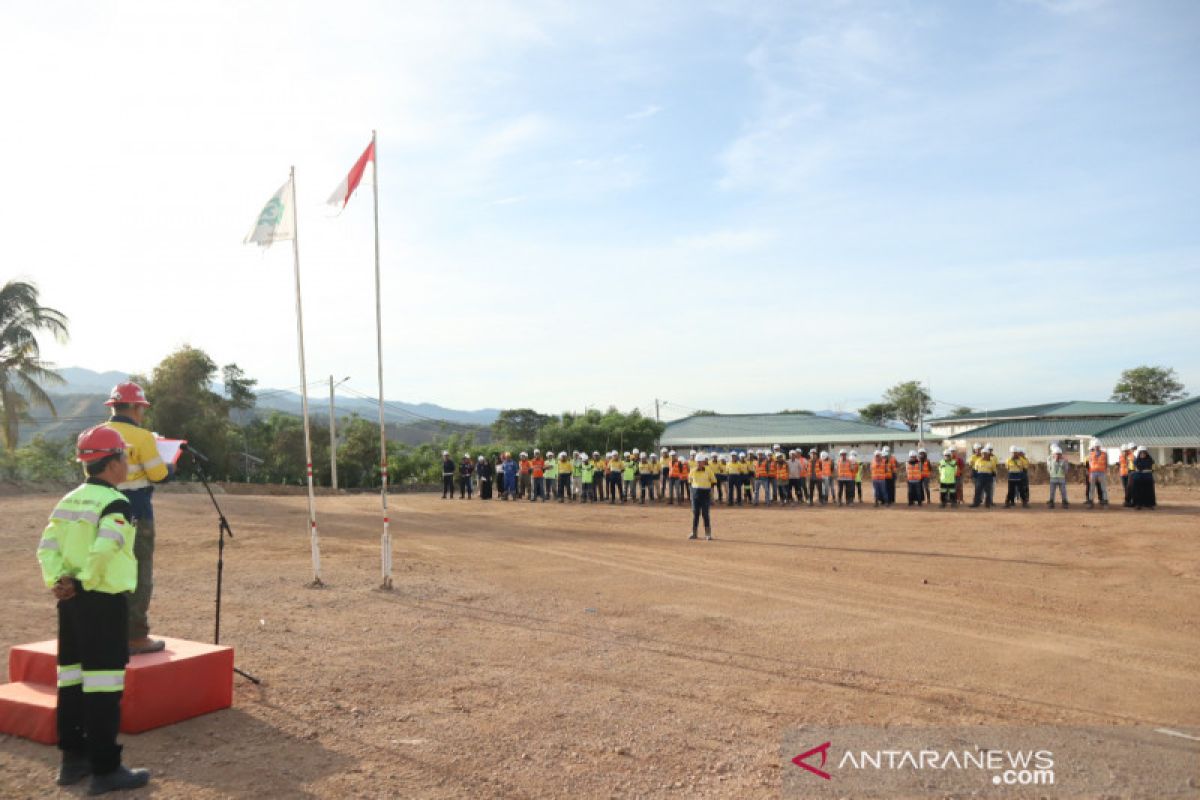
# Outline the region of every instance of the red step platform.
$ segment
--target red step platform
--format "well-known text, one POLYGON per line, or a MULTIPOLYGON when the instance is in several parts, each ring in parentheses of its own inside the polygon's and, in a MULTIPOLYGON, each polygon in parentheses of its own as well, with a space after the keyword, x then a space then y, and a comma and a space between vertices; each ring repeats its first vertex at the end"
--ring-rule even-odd
MULTIPOLYGON (((126 670, 121 725, 122 733, 138 733, 232 706, 234 654, 232 648, 160 636, 167 646, 162 652, 132 656, 126 670)), ((57 742, 55 718, 57 673, 55 640, 12 647, 9 659, 10 684, 0 686, 0 733, 14 734, 49 744, 57 742)))

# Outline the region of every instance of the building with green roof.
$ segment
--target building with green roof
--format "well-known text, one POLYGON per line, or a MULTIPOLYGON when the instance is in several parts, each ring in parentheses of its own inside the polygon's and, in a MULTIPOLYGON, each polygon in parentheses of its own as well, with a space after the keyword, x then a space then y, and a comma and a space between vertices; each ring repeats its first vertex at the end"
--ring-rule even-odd
POLYGON ((1183 463, 1196 464, 1200 448, 1200 396, 1182 400, 1128 416, 1116 423, 1102 428, 1094 434, 1104 446, 1111 448, 1130 443, 1147 447, 1158 464, 1183 463))
POLYGON ((973 437, 975 430, 1000 422, 1077 419, 1118 420, 1131 414, 1158 408, 1154 406, 1130 403, 1099 401, 1060 401, 1027 406, 981 410, 958 416, 933 418, 924 421, 934 438, 958 438, 970 431, 973 437))

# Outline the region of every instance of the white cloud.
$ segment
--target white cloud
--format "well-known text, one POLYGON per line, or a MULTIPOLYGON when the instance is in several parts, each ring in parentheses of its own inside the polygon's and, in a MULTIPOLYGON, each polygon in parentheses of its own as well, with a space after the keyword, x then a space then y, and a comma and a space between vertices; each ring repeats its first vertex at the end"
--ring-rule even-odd
POLYGON ((630 120, 640 120, 649 118, 659 113, 663 110, 661 106, 652 104, 646 106, 640 110, 625 115, 625 119, 630 120))

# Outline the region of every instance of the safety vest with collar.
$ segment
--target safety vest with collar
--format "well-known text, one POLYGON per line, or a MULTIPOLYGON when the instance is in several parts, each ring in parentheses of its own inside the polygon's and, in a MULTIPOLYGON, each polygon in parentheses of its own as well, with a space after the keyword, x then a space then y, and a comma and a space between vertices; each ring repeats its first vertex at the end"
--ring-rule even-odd
POLYGON ((654 474, 655 470, 654 466, 648 461, 640 461, 637 466, 639 474, 644 475, 650 475, 654 474))
POLYGON ((770 466, 770 462, 766 459, 760 459, 757 463, 755 469, 755 474, 756 478, 766 478, 771 475, 770 466))
POLYGON ((526 475, 530 473, 531 467, 531 463, 528 459, 518 461, 518 470, 520 475, 526 475))
POLYGON ((777 461, 774 464, 774 470, 773 475, 777 481, 787 481, 789 477, 787 461, 777 461))
POLYGON ((1107 471, 1108 464, 1107 455, 1102 449, 1098 451, 1092 451, 1089 457, 1089 473, 1102 473, 1107 471))
POLYGON ((927 459, 919 462, 922 468, 921 475, 923 479, 932 477, 932 463, 927 459))
POLYGON ((840 459, 837 464, 838 472, 838 478, 841 480, 853 480, 856 469, 854 463, 846 459, 840 459))
POLYGON ((545 461, 540 458, 534 458, 529 463, 533 478, 543 477, 544 473, 545 461))
POLYGON ((558 469, 556 461, 550 460, 545 462, 544 473, 544 478, 548 480, 553 480, 557 479, 558 469))
POLYGON ((1015 477, 1023 476, 1028 468, 1028 461, 1024 458, 1019 456, 1015 456, 1007 460, 1006 467, 1010 476, 1015 477))
POLYGON ((889 456, 886 458, 887 474, 888 479, 896 477, 898 470, 898 462, 894 456, 889 456))
POLYGON ((944 458, 939 464, 939 483, 952 485, 956 483, 958 466, 956 462, 953 458, 944 458))
POLYGON ((993 474, 997 471, 998 463, 997 459, 991 455, 981 455, 976 459, 974 468, 977 473, 986 474, 993 474))
POLYGON ((821 478, 827 478, 832 477, 833 471, 833 462, 829 459, 818 459, 818 473, 821 478))
POLYGON ((591 463, 585 463, 580 467, 581 482, 584 484, 589 484, 594 482, 596 467, 591 463))
POLYGON ((63 497, 52 512, 37 549, 37 555, 46 587, 51 587, 64 575, 78 580, 85 590, 116 594, 135 591, 137 584, 137 562, 133 549, 136 532, 135 526, 129 522, 130 504, 124 495, 108 484, 91 479, 63 497))
POLYGON ((687 462, 680 462, 680 479, 687 481, 692 470, 691 465, 687 462))
POLYGON ((1127 453, 1123 453, 1119 459, 1119 473, 1121 477, 1126 477, 1130 471, 1131 465, 1131 459, 1129 459, 1127 453))
POLYGON ((919 461, 905 463, 907 481, 913 481, 920 482, 922 475, 922 468, 919 461))
POLYGON ((871 466, 871 476, 872 480, 885 480, 888 476, 888 469, 886 460, 881 456, 873 458, 871 466))
POLYGON ((171 473, 158 453, 156 439, 151 432, 134 424, 132 420, 118 415, 107 421, 106 426, 118 432, 127 444, 128 470, 126 480, 115 488, 125 494, 131 506, 131 522, 142 518, 153 519, 152 497, 154 484, 165 481, 171 473))
POLYGON ((632 481, 638 469, 638 463, 632 460, 623 463, 622 478, 625 481, 632 481))
POLYGON ((574 467, 571 461, 567 460, 559 460, 557 466, 557 472, 559 476, 565 475, 569 476, 573 474, 574 467))
POLYGON ((674 460, 670 462, 669 471, 669 477, 675 479, 682 477, 682 471, 681 462, 674 460))

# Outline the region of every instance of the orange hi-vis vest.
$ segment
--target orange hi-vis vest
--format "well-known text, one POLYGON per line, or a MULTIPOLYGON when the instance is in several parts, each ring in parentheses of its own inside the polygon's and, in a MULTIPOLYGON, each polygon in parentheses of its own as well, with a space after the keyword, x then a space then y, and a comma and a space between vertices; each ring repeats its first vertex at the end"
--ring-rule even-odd
POLYGON ((921 463, 919 462, 906 462, 906 477, 908 481, 920 481, 922 477, 923 471, 921 463))
POLYGON ((690 464, 685 461, 680 461, 680 478, 685 481, 689 479, 690 475, 690 464))
POLYGON ((921 478, 932 478, 932 470, 931 463, 928 459, 920 463, 921 465, 921 478))
POLYGON ((682 474, 681 471, 681 461, 675 460, 670 463, 669 470, 669 478, 680 478, 682 474))
POLYGON ((1091 453, 1089 457, 1089 473, 1101 473, 1106 472, 1108 467, 1107 454, 1102 450, 1091 453))
POLYGON ((1119 460, 1120 474, 1121 477, 1125 477, 1128 475, 1130 468, 1132 459, 1127 454, 1123 454, 1119 460))
POLYGON ((898 463, 894 456, 888 456, 886 460, 887 473, 887 477, 891 478, 895 477, 898 470, 898 463))
POLYGON ((887 462, 882 456, 873 458, 871 469, 871 476, 873 480, 885 480, 887 477, 887 462))
POLYGON ((532 469, 533 477, 536 478, 543 477, 544 473, 545 461, 540 458, 531 460, 530 464, 532 469))
POLYGON ((822 478, 832 477, 833 471, 833 464, 831 460, 827 459, 819 459, 818 470, 819 476, 822 478))
POLYGON ((529 474, 531 467, 531 462, 528 460, 519 460, 519 474, 524 475, 529 474))
POLYGON ((761 459, 756 463, 755 472, 756 478, 768 478, 771 474, 771 470, 770 463, 765 459, 761 459))
POLYGON ((839 480, 850 480, 854 478, 856 470, 854 464, 847 459, 838 460, 838 476, 839 480))
POLYGON ((774 477, 778 480, 784 481, 788 480, 788 467, 786 461, 780 461, 776 460, 773 466, 773 471, 774 477))

